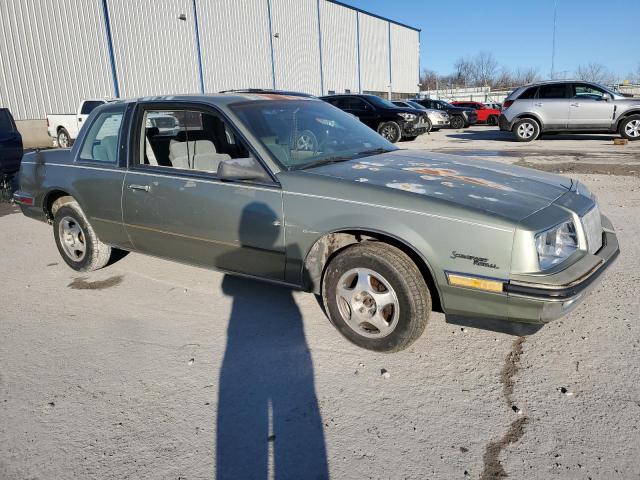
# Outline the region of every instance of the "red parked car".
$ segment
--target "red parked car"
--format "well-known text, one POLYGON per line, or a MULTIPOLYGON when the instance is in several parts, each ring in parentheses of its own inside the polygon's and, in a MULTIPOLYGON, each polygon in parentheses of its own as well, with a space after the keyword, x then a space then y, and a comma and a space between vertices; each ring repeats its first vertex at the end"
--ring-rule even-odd
POLYGON ((488 107, 482 103, 478 102, 470 101, 455 101, 451 104, 458 106, 472 108, 476 110, 478 119, 478 123, 485 123, 492 126, 497 126, 499 117, 501 112, 500 110, 488 107))

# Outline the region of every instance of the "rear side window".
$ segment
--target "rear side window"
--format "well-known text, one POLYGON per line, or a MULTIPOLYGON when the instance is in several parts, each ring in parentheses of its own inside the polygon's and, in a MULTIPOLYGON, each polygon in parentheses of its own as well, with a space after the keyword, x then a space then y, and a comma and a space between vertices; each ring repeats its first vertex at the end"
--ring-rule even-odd
POLYGON ((86 115, 90 114, 93 110, 99 106, 103 105, 106 102, 100 101, 85 101, 82 105, 81 109, 80 114, 86 115))
POLYGON ((517 98, 520 99, 531 99, 535 98, 538 88, 539 87, 531 87, 527 89, 517 98))
POLYGON ((544 85, 539 87, 538 98, 543 99, 562 99, 567 98, 567 93, 566 84, 550 84, 548 85, 544 85))
POLYGON ((13 121, 12 117, 7 109, 0 109, 0 132, 10 132, 15 130, 15 125, 13 121))
POLYGON ((97 116, 91 125, 83 143, 80 154, 81 160, 87 160, 108 163, 116 163, 118 155, 119 136, 124 112, 123 108, 116 111, 112 111, 104 112, 97 116))

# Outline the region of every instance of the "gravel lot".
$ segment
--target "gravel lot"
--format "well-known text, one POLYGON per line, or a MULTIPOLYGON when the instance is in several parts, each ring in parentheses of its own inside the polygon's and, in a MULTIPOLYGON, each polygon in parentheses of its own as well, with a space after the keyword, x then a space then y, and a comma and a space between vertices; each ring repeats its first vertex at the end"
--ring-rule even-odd
POLYGON ((611 136, 556 136, 530 144, 513 143, 508 135, 483 126, 458 132, 440 131, 400 146, 463 154, 569 173, 584 182, 598 195, 601 207, 617 227, 622 254, 591 296, 567 317, 524 339, 445 324, 443 315, 433 314, 424 336, 407 351, 388 356, 354 348, 334 330, 311 295, 134 254, 101 271, 80 275, 67 268, 56 251, 50 226, 27 219, 7 204, 0 204, 0 272, 2 279, 0 322, 0 479, 115 478, 216 478, 456 479, 523 478, 640 479, 640 187, 640 143, 614 147, 611 136))

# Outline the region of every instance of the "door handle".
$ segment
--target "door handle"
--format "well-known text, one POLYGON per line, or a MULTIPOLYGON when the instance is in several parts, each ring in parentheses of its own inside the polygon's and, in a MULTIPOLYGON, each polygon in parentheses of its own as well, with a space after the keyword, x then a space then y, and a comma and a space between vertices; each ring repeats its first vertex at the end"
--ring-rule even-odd
POLYGON ((143 185, 131 184, 127 187, 132 190, 136 190, 140 191, 149 192, 150 190, 150 186, 146 185, 143 185))
POLYGON ((539 107, 543 105, 543 103, 541 102, 537 102, 539 103, 534 103, 534 107, 535 106, 539 107))
POLYGON ((570 105, 573 107, 580 107, 580 103, 571 103, 570 105))

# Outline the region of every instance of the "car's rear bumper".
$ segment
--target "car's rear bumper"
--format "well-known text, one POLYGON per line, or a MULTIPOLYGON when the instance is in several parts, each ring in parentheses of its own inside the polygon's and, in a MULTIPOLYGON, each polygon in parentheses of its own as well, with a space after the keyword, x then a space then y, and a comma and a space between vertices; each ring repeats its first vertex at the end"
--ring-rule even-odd
POLYGON ((599 251, 594 254, 586 254, 579 260, 565 269, 556 273, 547 275, 513 275, 511 279, 504 282, 503 293, 494 293, 475 291, 447 286, 448 296, 457 300, 459 308, 449 309, 445 298, 445 308, 447 322, 520 335, 532 333, 538 330, 545 324, 567 314, 582 302, 602 277, 603 273, 614 263, 620 252, 617 237, 610 222, 606 217, 602 217, 603 231, 603 245, 599 251), (460 301, 463 295, 469 299, 460 301))
POLYGON ((501 114, 498 119, 498 121, 499 129, 503 131, 511 131, 511 125, 509 121, 507 119, 504 114, 501 114))

